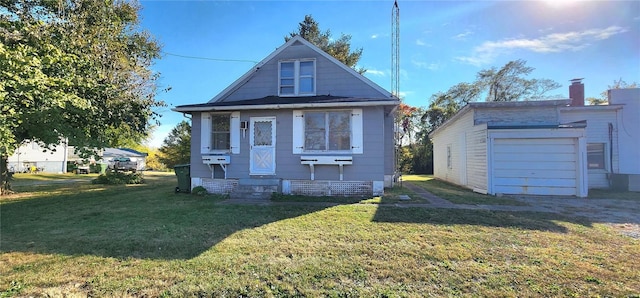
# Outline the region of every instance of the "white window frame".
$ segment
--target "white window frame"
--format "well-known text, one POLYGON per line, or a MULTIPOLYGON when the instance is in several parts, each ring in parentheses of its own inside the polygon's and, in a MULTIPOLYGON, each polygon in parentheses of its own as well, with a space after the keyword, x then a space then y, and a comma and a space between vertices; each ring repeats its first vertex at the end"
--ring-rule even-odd
POLYGON ((279 61, 278 68, 278 95, 281 97, 304 96, 315 96, 317 88, 316 79, 316 68, 317 64, 316 59, 310 58, 306 59, 297 59, 283 60, 279 61), (312 78, 313 90, 310 92, 300 92, 300 78, 308 78, 308 76, 301 76, 300 71, 300 62, 313 62, 313 71, 312 78), (290 85, 282 85, 281 69, 283 63, 294 63, 294 74, 293 78, 294 82, 294 93, 282 93, 282 88, 290 85))
POLYGON ((337 109, 335 110, 330 109, 326 110, 293 110, 293 154, 333 154, 343 154, 347 153, 352 154, 363 154, 363 113, 362 109, 337 109), (339 111, 347 111, 351 113, 350 124, 350 150, 307 150, 304 148, 305 144, 305 123, 304 114, 307 112, 337 112, 339 111))
POLYGON ((236 154, 240 153, 240 112, 234 112, 230 113, 201 113, 201 154, 225 154, 229 153, 236 154), (230 115, 230 121, 229 130, 230 136, 230 148, 222 150, 215 150, 211 148, 212 143, 212 115, 230 115))
POLYGON ((609 151, 608 144, 604 142, 587 142, 587 149, 586 147, 587 155, 587 170, 590 171, 608 171, 609 167, 609 161, 607 157, 609 156, 609 151), (603 149, 602 154, 603 163, 602 168, 594 168, 590 167, 589 161, 588 158, 588 146, 591 145, 595 145, 597 144, 601 144, 603 149))

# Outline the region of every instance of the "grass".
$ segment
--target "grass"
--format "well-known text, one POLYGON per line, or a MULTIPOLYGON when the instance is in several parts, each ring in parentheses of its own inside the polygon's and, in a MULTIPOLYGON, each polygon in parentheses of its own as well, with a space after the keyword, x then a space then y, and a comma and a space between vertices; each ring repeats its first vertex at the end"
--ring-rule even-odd
POLYGON ((631 296, 640 294, 640 241, 615 233, 608 225, 554 214, 418 208, 399 208, 386 204, 342 204, 335 206, 318 206, 311 204, 261 206, 216 204, 221 198, 174 193, 175 175, 146 174, 147 185, 125 186, 92 185, 88 183, 58 184, 44 190, 36 189, 0 198, 0 296, 147 296, 178 297, 191 296, 250 297, 327 296, 331 297, 498 296, 631 296))
POLYGON ((485 205, 504 205, 523 206, 527 204, 508 197, 499 197, 480 194, 468 189, 436 179, 430 175, 403 175, 402 177, 403 181, 407 181, 424 188, 435 195, 456 204, 485 205))
POLYGON ((640 201, 640 193, 627 191, 628 192, 618 192, 609 190, 601 189, 589 189, 588 199, 608 199, 623 200, 636 201, 640 201))

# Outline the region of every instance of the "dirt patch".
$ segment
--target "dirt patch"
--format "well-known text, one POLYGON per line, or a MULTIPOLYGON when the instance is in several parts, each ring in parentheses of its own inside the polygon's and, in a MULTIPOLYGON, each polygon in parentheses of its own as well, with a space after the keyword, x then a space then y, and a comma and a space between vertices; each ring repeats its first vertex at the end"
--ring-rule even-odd
POLYGON ((635 239, 640 239, 640 200, 595 199, 579 198, 555 197, 523 196, 517 196, 516 199, 527 203, 533 206, 538 206, 547 208, 561 214, 568 216, 585 218, 592 222, 605 224, 610 226, 621 233, 635 239))

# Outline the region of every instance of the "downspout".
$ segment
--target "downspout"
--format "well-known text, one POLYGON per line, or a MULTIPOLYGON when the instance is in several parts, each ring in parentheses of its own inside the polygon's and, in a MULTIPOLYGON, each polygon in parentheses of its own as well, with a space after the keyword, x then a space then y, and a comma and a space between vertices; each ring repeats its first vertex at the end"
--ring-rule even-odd
POLYGON ((609 173, 608 177, 609 187, 610 189, 612 187, 613 173, 613 125, 612 123, 608 123, 608 127, 609 145, 609 173))

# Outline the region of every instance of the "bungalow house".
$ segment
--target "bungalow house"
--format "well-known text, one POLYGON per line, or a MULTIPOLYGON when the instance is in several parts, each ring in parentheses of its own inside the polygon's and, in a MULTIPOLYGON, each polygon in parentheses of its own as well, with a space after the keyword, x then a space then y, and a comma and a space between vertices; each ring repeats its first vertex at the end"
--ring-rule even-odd
POLYGON ((394 111, 400 101, 390 93, 304 39, 297 35, 277 49, 212 99, 206 103, 177 106, 172 110, 192 115, 191 158, 190 167, 191 187, 202 186, 212 193, 231 193, 232 197, 266 197, 273 193, 323 195, 373 195, 383 193, 384 187, 392 185, 395 171, 394 146, 394 111))
POLYGON ((37 142, 31 141, 27 141, 20 146, 7 160, 9 170, 13 172, 37 172, 60 173, 66 172, 66 166, 68 146, 63 142, 54 146, 50 149, 42 146, 37 142))
POLYGON ((434 157, 434 174, 436 178, 466 187, 478 192, 495 195, 504 194, 563 195, 586 197, 590 188, 608 188, 617 184, 626 190, 640 191, 640 89, 625 89, 609 90, 609 105, 584 106, 584 86, 579 80, 575 80, 570 87, 570 99, 562 100, 512 102, 479 102, 469 103, 450 119, 430 134, 433 143, 434 157))

